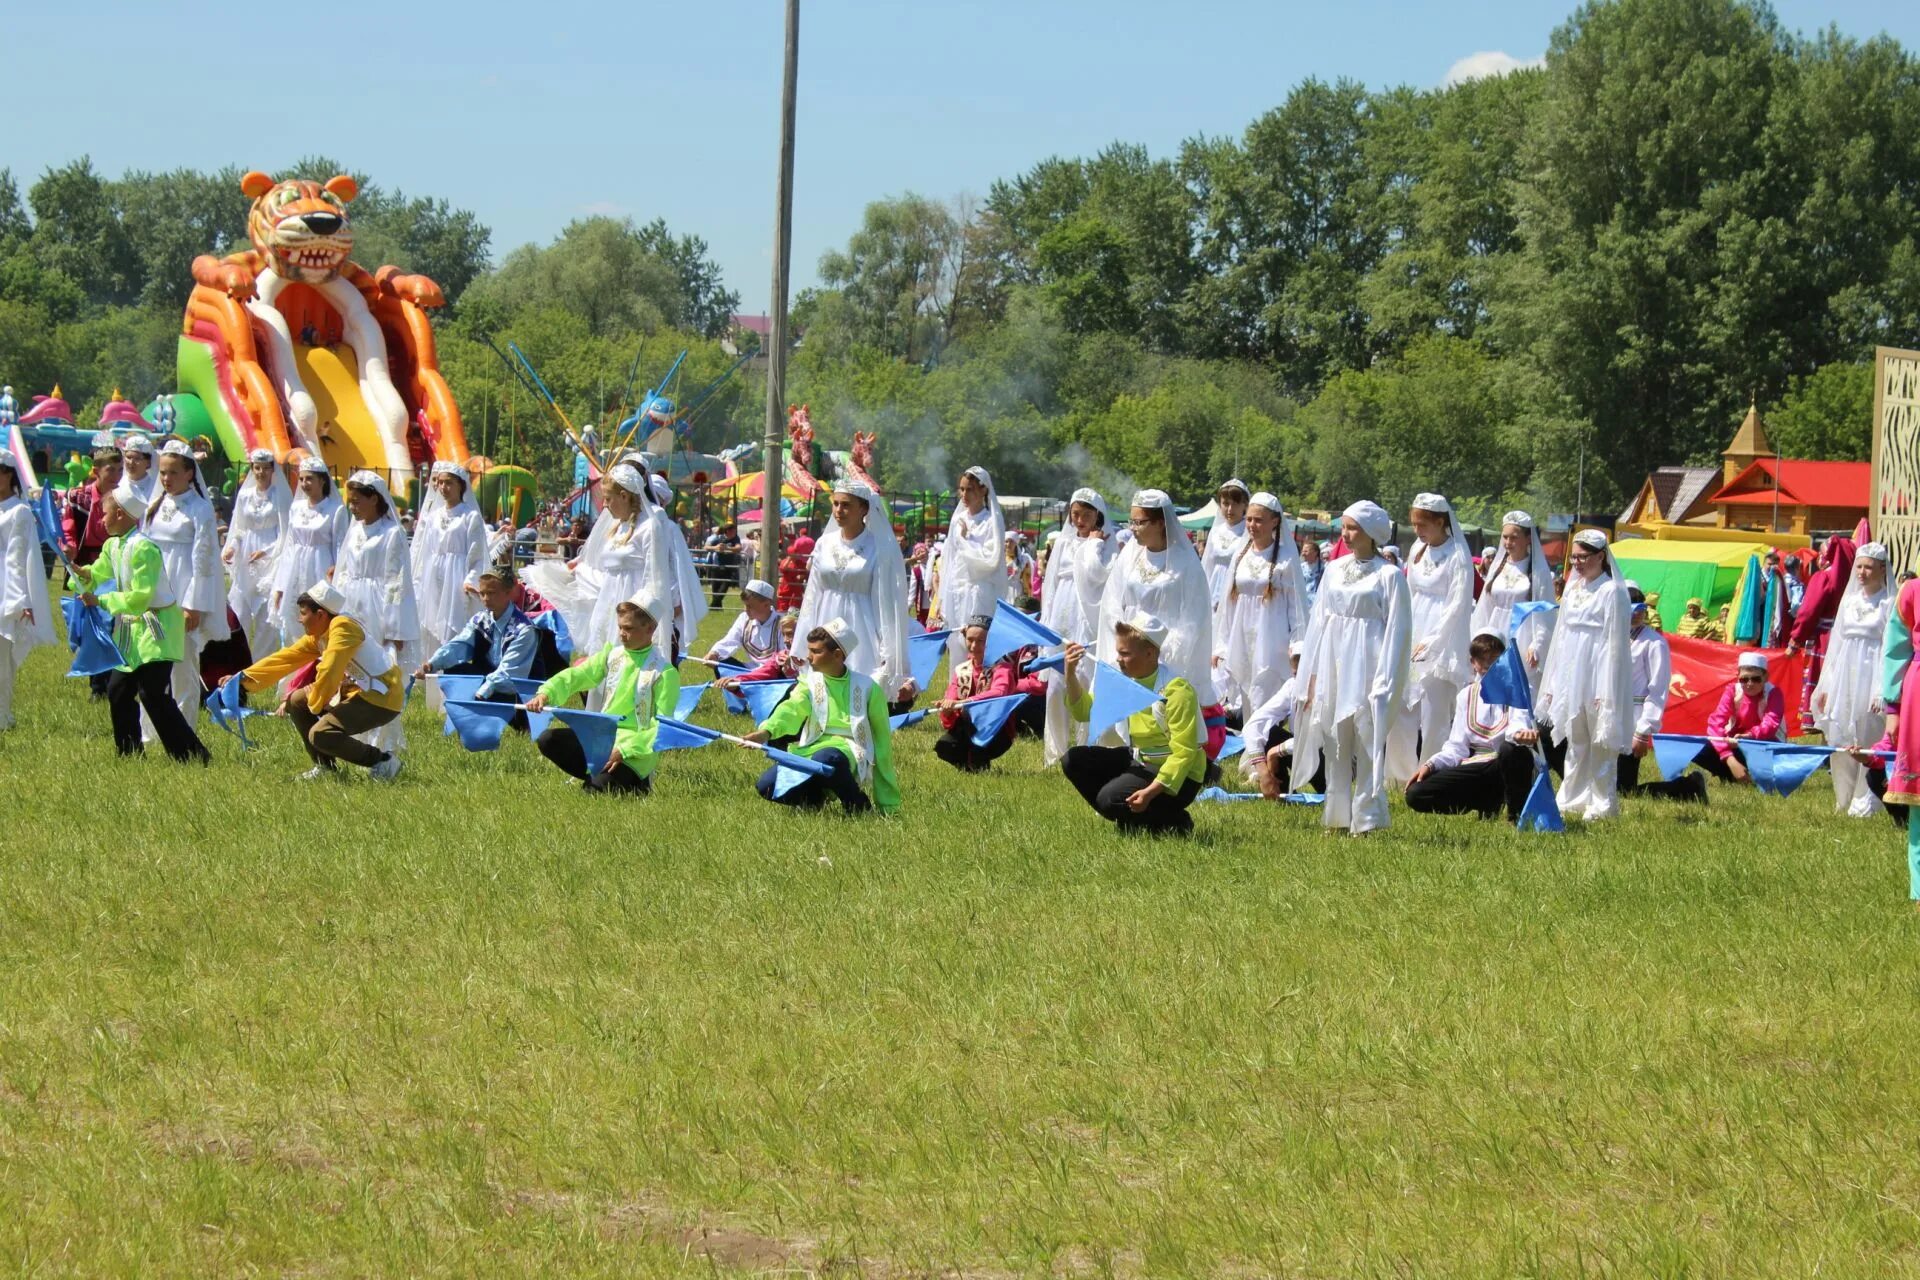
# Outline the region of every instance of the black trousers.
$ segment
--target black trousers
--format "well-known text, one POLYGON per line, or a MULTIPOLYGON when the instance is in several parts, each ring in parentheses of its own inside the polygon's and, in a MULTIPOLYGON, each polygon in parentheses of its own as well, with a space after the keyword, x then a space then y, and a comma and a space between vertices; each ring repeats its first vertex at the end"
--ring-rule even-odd
POLYGON ((779 765, 770 765, 757 780, 756 789, 762 798, 788 807, 814 809, 824 806, 830 798, 839 800, 847 813, 864 813, 872 807, 870 799, 861 788, 851 761, 844 752, 829 747, 811 756, 814 761, 832 767, 832 774, 823 778, 810 775, 783 794, 776 794, 779 765))
POLYGON ((1029 695, 1026 699, 1016 710, 1013 716, 1017 735, 1037 738, 1045 738, 1046 698, 1040 695, 1029 695))
MULTIPOLYGON (((1668 799, 1699 800, 1704 798, 1704 793, 1696 792, 1683 771, 1674 778, 1642 784, 1639 780, 1641 758, 1628 753, 1620 756, 1617 777, 1617 790, 1620 795, 1633 794, 1668 799)), ((1717 763, 1719 757, 1708 749, 1717 763)), ((1723 776, 1730 777, 1730 771, 1723 776)))
MULTIPOLYGON (((1691 762, 1709 774, 1724 782, 1731 782, 1735 780, 1726 760, 1722 758, 1713 745, 1709 744, 1702 747, 1691 762)), ((1743 749, 1736 745, 1732 749, 1732 757, 1740 761, 1743 767, 1746 763, 1743 749)))
POLYGON ((109 674, 106 693, 116 749, 122 755, 143 754, 139 712, 144 708, 167 754, 176 761, 208 763, 212 757, 170 695, 172 661, 155 661, 127 671, 115 670, 109 674))
MULTIPOLYGON (((1248 744, 1248 749, 1257 749, 1263 759, 1276 748, 1291 741, 1294 736, 1285 722, 1277 725, 1270 731, 1266 743, 1258 745, 1248 744)), ((1314 792, 1323 796, 1326 792, 1326 754, 1322 753, 1319 765, 1309 784, 1314 792)), ((1284 766, 1288 773, 1281 781, 1283 790, 1291 790, 1291 778, 1292 758, 1290 754, 1284 758, 1284 766)))
POLYGON ((639 776, 623 762, 593 774, 589 774, 587 758, 575 732, 569 727, 556 723, 543 732, 535 743, 541 754, 563 772, 581 781, 587 791, 596 793, 645 795, 651 792, 651 778, 639 776))
POLYGON ((1501 744, 1494 758, 1440 769, 1407 786, 1405 797, 1408 808, 1417 812, 1448 814, 1475 812, 1484 818, 1498 815, 1504 806, 1507 817, 1516 819, 1525 803, 1535 775, 1535 757, 1530 749, 1507 740, 1501 744))
POLYGON ((969 715, 963 713, 954 727, 944 732, 934 745, 934 752, 941 760, 965 772, 984 772, 993 761, 1004 755, 1013 746, 1014 734, 1005 732, 998 735, 985 747, 975 746, 972 740, 973 729, 969 715))
POLYGON ((1194 829, 1188 809, 1200 789, 1200 782, 1189 779, 1175 792, 1164 792, 1155 798, 1142 813, 1133 811, 1127 802, 1129 796, 1154 781, 1156 771, 1136 762, 1130 749, 1080 745, 1069 749, 1062 761, 1062 770, 1069 781, 1096 812, 1114 823, 1121 832, 1188 834, 1194 829))

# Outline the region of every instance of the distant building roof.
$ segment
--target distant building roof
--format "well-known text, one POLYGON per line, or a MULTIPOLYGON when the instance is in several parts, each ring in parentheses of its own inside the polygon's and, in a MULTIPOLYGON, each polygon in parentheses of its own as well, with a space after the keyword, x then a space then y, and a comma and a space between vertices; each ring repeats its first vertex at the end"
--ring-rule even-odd
POLYGON ((1831 462, 1759 458, 1744 469, 1710 499, 1717 504, 1770 504, 1776 501, 1783 505, 1866 510, 1869 504, 1872 465, 1867 462, 1831 462))
POLYGON ((1656 514, 1667 523, 1679 524, 1702 514, 1708 496, 1723 476, 1720 467, 1657 467, 1650 473, 1641 491, 1621 514, 1619 524, 1639 524, 1656 514), (1653 510, 1645 509, 1650 498, 1653 510))
POLYGON ((1728 458, 1760 458, 1776 456, 1768 440, 1755 401, 1737 430, 1734 438, 1722 456, 1728 458))
POLYGON ((745 314, 735 314, 730 317, 731 322, 734 327, 755 333, 763 338, 769 336, 771 329, 771 316, 764 314, 753 315, 745 314))

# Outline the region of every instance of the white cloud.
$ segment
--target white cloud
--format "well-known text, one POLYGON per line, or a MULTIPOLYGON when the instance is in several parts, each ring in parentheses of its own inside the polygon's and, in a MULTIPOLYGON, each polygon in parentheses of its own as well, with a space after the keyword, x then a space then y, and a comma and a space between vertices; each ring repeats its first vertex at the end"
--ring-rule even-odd
POLYGON ((1544 67, 1544 56, 1521 61, 1502 50, 1476 52, 1458 60, 1449 68, 1439 87, 1446 88, 1475 79, 1502 76, 1517 70, 1544 67))

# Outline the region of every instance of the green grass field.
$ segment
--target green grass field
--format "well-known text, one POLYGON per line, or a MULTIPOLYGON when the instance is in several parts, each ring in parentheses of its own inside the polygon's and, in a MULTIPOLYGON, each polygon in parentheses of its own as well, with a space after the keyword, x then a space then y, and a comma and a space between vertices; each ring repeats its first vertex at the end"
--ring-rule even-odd
POLYGON ((493 755, 463 755, 415 701, 406 771, 396 783, 294 781, 305 762, 283 722, 262 721, 253 755, 202 719, 212 770, 114 759, 105 713, 44 649, 22 674, 17 730, 0 738, 11 831, 0 845, 0 1273, 28 1276, 923 1275, 1851 1275, 1920 1273, 1920 976, 1901 845, 1890 823, 1836 818, 1825 773, 1785 802, 1717 788, 1710 811, 1641 802, 1604 830, 1522 837, 1504 825, 1395 815, 1392 832, 1364 841, 1323 835, 1312 810, 1205 805, 1191 842, 1118 839, 1023 742, 989 777, 959 777, 931 756, 931 722, 901 735, 906 812, 893 820, 791 815, 754 797, 755 758, 723 747, 668 756, 649 800, 595 799, 565 785, 521 737, 493 755))

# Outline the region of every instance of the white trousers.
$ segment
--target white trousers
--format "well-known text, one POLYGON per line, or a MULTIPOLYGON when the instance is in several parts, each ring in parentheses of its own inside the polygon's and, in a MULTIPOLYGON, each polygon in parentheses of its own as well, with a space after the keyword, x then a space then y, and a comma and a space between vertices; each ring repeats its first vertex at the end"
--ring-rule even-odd
POLYGON ((1388 779, 1403 786, 1423 762, 1441 748, 1449 734, 1460 685, 1436 679, 1427 679, 1420 682, 1420 703, 1401 711, 1389 736, 1386 756, 1388 779))
MULTIPOLYGON (((1836 811, 1855 817, 1867 818, 1881 812, 1884 807, 1867 784, 1868 769, 1843 750, 1836 750, 1830 758, 1830 768, 1834 786, 1836 811)), ((1848 727, 1851 731, 1838 735, 1846 741, 1830 740, 1829 745, 1840 747, 1856 745, 1867 747, 1877 742, 1884 733, 1885 721, 1881 714, 1868 712, 1848 727)))
POLYGON ((1565 737, 1566 751, 1562 781, 1555 798, 1564 818, 1578 817, 1588 822, 1618 817, 1618 755, 1605 746, 1594 742, 1587 718, 1583 716, 1576 720, 1565 737))
POLYGON ((14 723, 12 712, 14 687, 18 665, 14 642, 0 636, 0 732, 12 728, 14 723))
POLYGON ((1325 756, 1327 795, 1323 808, 1323 825, 1337 829, 1348 829, 1357 834, 1388 827, 1389 815, 1385 781, 1375 768, 1374 731, 1370 714, 1364 710, 1337 725, 1325 756))

